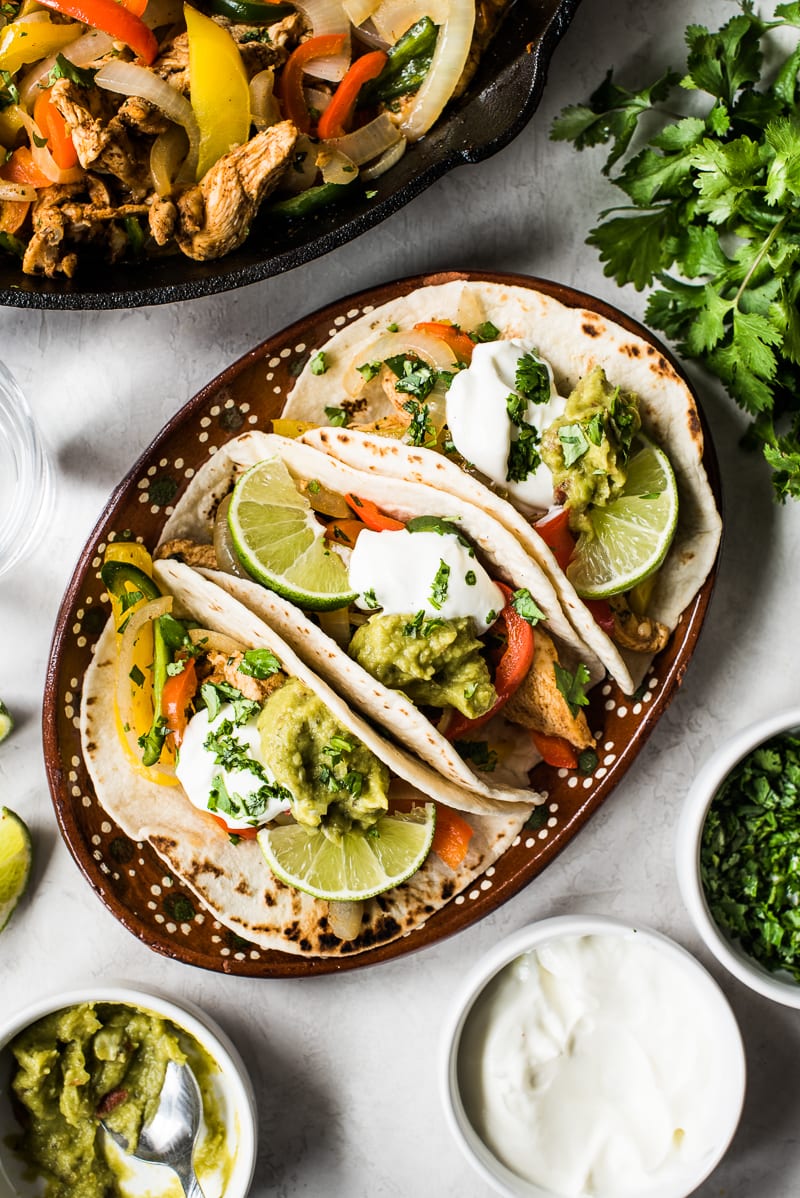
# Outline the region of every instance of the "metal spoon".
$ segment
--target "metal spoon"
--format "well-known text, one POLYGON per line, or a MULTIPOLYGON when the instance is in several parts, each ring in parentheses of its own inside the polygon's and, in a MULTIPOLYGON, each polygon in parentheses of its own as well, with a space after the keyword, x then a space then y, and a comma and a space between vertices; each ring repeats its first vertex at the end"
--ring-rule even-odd
MULTIPOLYGON (((205 1198, 192 1164, 193 1149, 198 1134, 202 1107, 202 1099, 197 1081, 189 1065, 170 1061, 167 1067, 157 1109, 152 1119, 141 1130, 136 1150, 131 1155, 136 1159, 168 1166, 177 1174, 186 1198, 205 1198)), ((109 1126, 102 1118, 100 1123, 109 1135, 124 1151, 128 1152, 128 1140, 109 1126)))

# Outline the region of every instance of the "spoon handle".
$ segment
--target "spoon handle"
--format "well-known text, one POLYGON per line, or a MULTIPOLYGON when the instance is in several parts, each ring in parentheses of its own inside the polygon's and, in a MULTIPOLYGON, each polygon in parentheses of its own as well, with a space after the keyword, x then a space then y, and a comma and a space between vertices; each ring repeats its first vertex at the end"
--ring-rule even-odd
POLYGON ((192 1166, 190 1166, 184 1171, 175 1170, 178 1174, 179 1179, 183 1188, 186 1198, 205 1198, 205 1196, 192 1166))

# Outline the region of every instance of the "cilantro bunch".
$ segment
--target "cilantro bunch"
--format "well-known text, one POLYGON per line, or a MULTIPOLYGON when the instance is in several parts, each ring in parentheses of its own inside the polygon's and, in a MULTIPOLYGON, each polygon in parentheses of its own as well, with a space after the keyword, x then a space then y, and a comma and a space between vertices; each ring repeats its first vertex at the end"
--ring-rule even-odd
POLYGON ((730 395, 753 419, 744 443, 760 447, 771 469, 777 499, 800 498, 800 107, 798 103, 799 43, 774 71, 764 72, 765 37, 780 29, 800 31, 800 1, 778 4, 772 22, 757 17, 749 0, 742 0, 741 11, 716 32, 691 24, 685 34, 688 51, 685 75, 668 71, 649 87, 631 92, 615 82, 611 70, 586 105, 567 106, 552 126, 552 139, 571 141, 578 150, 604 143, 611 146, 603 171, 630 199, 630 205, 604 211, 586 241, 598 249, 607 274, 620 285, 631 283, 639 290, 658 285, 649 297, 645 320, 664 332, 684 356, 698 360, 722 381, 730 395), (661 117, 660 127, 636 153, 630 149, 642 115, 661 117), (681 89, 695 93, 699 114, 679 115, 681 89))

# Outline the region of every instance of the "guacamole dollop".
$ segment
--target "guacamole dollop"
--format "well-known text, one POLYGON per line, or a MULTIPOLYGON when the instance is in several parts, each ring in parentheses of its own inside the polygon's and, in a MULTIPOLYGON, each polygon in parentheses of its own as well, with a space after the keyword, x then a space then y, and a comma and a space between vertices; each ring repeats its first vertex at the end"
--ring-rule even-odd
POLYGON ((568 398, 564 413, 547 428, 541 441, 541 457, 552 473, 554 490, 570 511, 570 524, 574 531, 581 531, 590 527, 584 514, 590 505, 603 506, 619 494, 625 484, 631 444, 641 426, 637 397, 610 383, 601 367, 597 367, 580 380, 568 398))
MULTIPOLYGON (((100 1124, 100 1117, 127 1139, 131 1152, 135 1149, 141 1128, 155 1114, 168 1062, 187 1060, 179 1030, 155 1013, 117 1003, 84 1003, 46 1016, 17 1036, 10 1047, 17 1064, 11 1087, 24 1113, 24 1129, 12 1146, 46 1181, 45 1198, 104 1198, 121 1193, 119 1178, 105 1150, 105 1133, 100 1124)), ((197 1169, 216 1167, 225 1155, 225 1133, 209 1078, 216 1067, 196 1043, 191 1063, 200 1083, 208 1132, 195 1159, 197 1169)))
POLYGON ((474 634, 472 620, 468 617, 422 621, 409 615, 379 614, 373 616, 356 631, 349 648, 350 655, 371 675, 388 687, 401 691, 418 704, 454 708, 469 718, 481 716, 493 706, 497 697, 482 651, 481 641, 474 634))
POLYGON ((292 678, 270 695, 263 707, 258 722, 263 758, 278 782, 290 791, 292 815, 300 823, 313 827, 333 820, 348 827, 354 823, 366 828, 375 823, 388 809, 389 772, 386 766, 348 730, 338 723, 325 704, 297 678, 292 678))

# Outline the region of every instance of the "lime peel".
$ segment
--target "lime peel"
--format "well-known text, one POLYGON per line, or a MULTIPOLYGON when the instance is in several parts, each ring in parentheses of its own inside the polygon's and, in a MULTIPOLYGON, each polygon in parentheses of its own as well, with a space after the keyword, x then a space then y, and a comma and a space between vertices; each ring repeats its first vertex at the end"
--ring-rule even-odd
POLYGON ((678 514, 678 492, 675 477, 666 453, 640 436, 641 447, 630 460, 626 482, 620 494, 605 506, 592 509, 587 513, 593 531, 580 534, 571 560, 567 568, 567 575, 581 598, 589 600, 606 598, 629 590, 654 573, 662 564, 674 537, 678 514))
POLYGON ((0 932, 4 929, 29 883, 32 863, 32 843, 29 830, 23 820, 15 812, 3 806, 0 810, 0 932))
POLYGON ((248 572, 265 586, 307 610, 331 610, 347 606, 358 596, 350 586, 346 566, 339 555, 330 547, 306 497, 299 492, 285 464, 278 457, 257 462, 238 481, 233 492, 227 516, 230 533, 238 555, 248 572))
POLYGON ((373 897, 404 882, 419 869, 430 851, 435 828, 435 805, 429 803, 406 812, 394 812, 381 817, 369 832, 356 828, 331 837, 323 827, 312 828, 296 823, 263 828, 258 835, 258 841, 270 868, 281 881, 316 898, 332 902, 361 901, 373 897))

